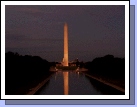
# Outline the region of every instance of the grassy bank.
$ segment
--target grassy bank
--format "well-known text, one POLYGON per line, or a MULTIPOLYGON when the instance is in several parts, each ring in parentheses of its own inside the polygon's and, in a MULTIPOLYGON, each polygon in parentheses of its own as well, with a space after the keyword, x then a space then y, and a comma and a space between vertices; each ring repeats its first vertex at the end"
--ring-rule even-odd
POLYGON ((46 79, 50 77, 54 72, 50 72, 50 73, 46 75, 42 75, 44 76, 40 78, 42 79, 37 79, 31 82, 28 82, 26 85, 19 88, 18 87, 18 91, 16 91, 15 95, 24 95, 30 92, 31 91, 35 91, 35 86, 36 88, 39 84, 40 83, 41 83, 46 79))
POLYGON ((86 74, 86 76, 90 77, 98 81, 110 86, 116 89, 122 91, 120 92, 125 92, 125 80, 121 79, 114 78, 116 79, 108 77, 107 77, 100 75, 94 74, 88 71, 86 72, 82 72, 86 74))
POLYGON ((29 95, 33 95, 43 87, 51 77, 54 73, 55 72, 50 72, 52 73, 48 76, 42 79, 44 80, 38 82, 40 83, 36 84, 34 85, 36 86, 31 87, 31 90, 26 91, 26 94, 29 95))

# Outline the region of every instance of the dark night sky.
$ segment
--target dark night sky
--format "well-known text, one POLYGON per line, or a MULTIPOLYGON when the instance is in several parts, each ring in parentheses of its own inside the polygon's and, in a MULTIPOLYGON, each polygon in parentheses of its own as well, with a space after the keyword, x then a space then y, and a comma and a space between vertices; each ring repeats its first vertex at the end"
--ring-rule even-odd
POLYGON ((5 44, 6 52, 8 51, 17 52, 22 55, 36 55, 41 57, 49 61, 62 61, 63 57, 63 30, 64 22, 68 22, 69 38, 69 61, 79 58, 80 61, 91 61, 97 57, 101 57, 108 54, 112 54, 116 57, 125 57, 125 6, 115 5, 97 5, 85 5, 87 6, 81 5, 74 6, 62 5, 63 6, 56 5, 52 6, 46 5, 30 5, 32 6, 14 5, 16 6, 7 5, 5 8, 5 44))

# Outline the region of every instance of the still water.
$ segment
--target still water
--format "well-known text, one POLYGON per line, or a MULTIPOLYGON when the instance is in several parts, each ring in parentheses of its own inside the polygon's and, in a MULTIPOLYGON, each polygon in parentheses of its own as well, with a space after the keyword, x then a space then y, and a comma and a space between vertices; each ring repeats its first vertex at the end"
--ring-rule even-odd
POLYGON ((39 95, 121 95, 124 94, 115 89, 105 85, 84 75, 84 73, 82 73, 74 71, 59 71, 54 74, 53 75, 50 79, 36 94, 39 95))

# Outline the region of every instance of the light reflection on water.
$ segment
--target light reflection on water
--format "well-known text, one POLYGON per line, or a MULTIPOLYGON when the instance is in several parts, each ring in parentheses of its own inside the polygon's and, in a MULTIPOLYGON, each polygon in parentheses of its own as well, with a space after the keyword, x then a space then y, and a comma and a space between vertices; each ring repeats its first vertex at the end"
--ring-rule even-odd
POLYGON ((109 87, 104 85, 105 84, 99 83, 98 82, 87 77, 82 73, 74 71, 59 71, 57 72, 52 76, 48 82, 48 83, 45 84, 40 91, 35 94, 42 95, 104 95, 104 94, 108 95, 111 94, 109 95, 122 94, 109 87))
POLYGON ((69 76, 68 78, 69 74, 68 76, 68 70, 67 72, 63 72, 64 84, 64 95, 69 95, 69 81, 68 83, 69 79, 68 81, 69 76))

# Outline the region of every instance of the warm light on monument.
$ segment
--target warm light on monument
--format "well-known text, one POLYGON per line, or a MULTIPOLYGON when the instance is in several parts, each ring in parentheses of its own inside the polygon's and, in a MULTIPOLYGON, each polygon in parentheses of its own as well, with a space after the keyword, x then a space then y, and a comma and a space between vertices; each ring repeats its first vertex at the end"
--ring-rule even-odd
POLYGON ((68 66, 68 26, 66 22, 64 25, 64 59, 63 66, 68 66))

